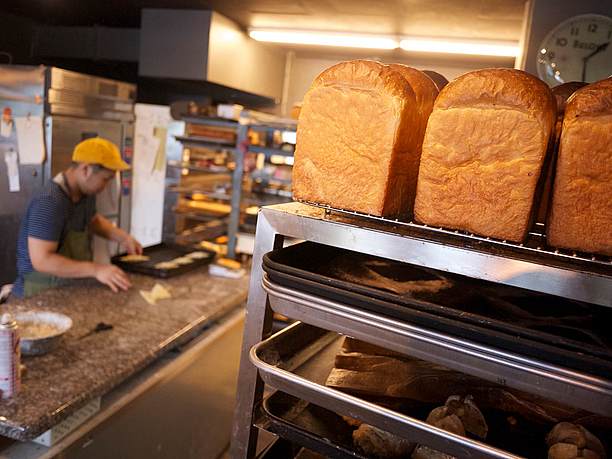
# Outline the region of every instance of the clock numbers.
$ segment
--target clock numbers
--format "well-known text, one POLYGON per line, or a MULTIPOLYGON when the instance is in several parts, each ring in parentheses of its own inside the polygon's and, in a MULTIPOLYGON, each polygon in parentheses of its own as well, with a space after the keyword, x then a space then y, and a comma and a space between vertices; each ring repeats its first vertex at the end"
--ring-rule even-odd
POLYGON ((540 78, 552 86, 571 81, 595 82, 612 75, 612 18, 606 16, 594 14, 586 14, 572 17, 560 23, 550 31, 540 45, 537 60, 537 71, 540 78))

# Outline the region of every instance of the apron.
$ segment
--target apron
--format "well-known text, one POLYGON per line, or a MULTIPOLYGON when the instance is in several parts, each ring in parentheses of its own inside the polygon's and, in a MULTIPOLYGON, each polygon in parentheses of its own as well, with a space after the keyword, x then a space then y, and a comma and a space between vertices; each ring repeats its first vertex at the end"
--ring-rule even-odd
MULTIPOLYGON (((59 243, 59 248, 57 253, 68 258, 79 261, 90 261, 93 259, 90 241, 90 235, 88 230, 80 231, 70 229, 63 235, 63 239, 59 243)), ((24 297, 29 297, 47 289, 65 285, 69 280, 46 274, 34 271, 24 275, 24 297)), ((65 179, 63 174, 55 177, 53 181, 58 184, 63 191, 70 197, 70 193, 65 179)), ((68 220, 65 227, 73 228, 75 222, 68 220)), ((72 213, 70 218, 75 220, 80 217, 77 213, 72 213)))

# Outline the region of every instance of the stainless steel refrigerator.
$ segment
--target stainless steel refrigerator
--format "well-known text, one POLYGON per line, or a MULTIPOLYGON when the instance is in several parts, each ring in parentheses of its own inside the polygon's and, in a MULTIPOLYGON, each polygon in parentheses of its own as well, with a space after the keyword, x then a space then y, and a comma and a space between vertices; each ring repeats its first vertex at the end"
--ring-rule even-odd
MULTIPOLYGON (((110 140, 119 146, 124 160, 131 164, 133 153, 134 107, 136 87, 131 84, 77 73, 52 67, 37 66, 0 66, 0 113, 3 131, 0 135, 0 285, 13 282, 16 274, 16 242, 21 220, 30 199, 47 183, 70 164, 72 151, 75 145, 86 138, 100 136, 110 140), (40 164, 18 164, 19 191, 11 191, 9 175, 16 175, 10 169, 10 159, 29 140, 23 136, 19 139, 17 125, 19 119, 42 120, 45 160, 40 164)), ((97 198, 98 211, 129 232, 132 186, 132 171, 120 173, 97 198)), ((100 240, 94 240, 94 257, 100 261, 105 261, 116 252, 117 248, 100 240)))

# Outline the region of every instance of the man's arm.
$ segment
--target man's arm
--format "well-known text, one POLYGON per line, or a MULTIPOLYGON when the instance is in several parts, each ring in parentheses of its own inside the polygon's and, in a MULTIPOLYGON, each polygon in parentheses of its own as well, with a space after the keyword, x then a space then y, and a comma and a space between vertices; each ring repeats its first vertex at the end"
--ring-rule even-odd
POLYGON ((142 247, 138 241, 122 229, 115 226, 107 219, 100 214, 96 213, 89 225, 91 231, 97 235, 110 240, 117 242, 130 254, 142 254, 142 247))
POLYGON ((77 261, 61 255, 57 253, 58 242, 39 239, 32 237, 28 237, 28 249, 31 261, 34 269, 39 272, 52 275, 63 278, 82 278, 91 277, 108 286, 115 292, 122 290, 127 290, 131 284, 126 274, 116 266, 112 265, 104 265, 86 261, 77 261))

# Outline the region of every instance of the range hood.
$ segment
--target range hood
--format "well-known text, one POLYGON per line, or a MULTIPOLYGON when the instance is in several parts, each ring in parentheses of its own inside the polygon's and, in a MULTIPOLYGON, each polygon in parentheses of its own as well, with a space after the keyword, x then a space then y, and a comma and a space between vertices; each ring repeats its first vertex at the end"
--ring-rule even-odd
POLYGON ((143 9, 141 19, 139 61, 138 75, 142 77, 211 83, 266 97, 278 102, 281 97, 284 72, 285 57, 282 51, 253 40, 234 22, 213 11, 201 10, 153 9, 143 9))

